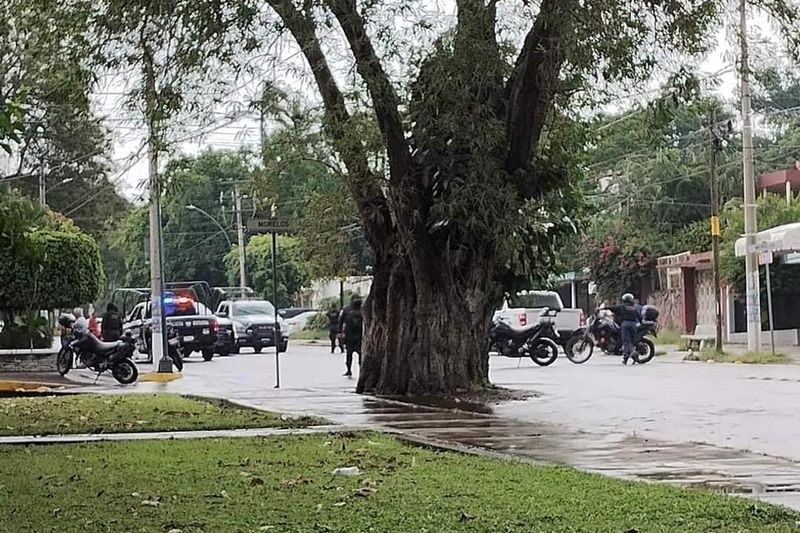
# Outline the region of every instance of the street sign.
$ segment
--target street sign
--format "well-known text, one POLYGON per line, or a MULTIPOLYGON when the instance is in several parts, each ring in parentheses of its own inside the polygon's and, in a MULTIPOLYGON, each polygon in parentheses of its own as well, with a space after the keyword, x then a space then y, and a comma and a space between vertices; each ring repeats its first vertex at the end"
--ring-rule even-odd
POLYGON ((758 254, 759 265, 765 265, 772 264, 774 259, 772 251, 764 251, 758 254))
POLYGON ((288 219, 268 218, 250 218, 246 225, 248 232, 253 233, 285 233, 291 231, 293 225, 293 221, 288 219))

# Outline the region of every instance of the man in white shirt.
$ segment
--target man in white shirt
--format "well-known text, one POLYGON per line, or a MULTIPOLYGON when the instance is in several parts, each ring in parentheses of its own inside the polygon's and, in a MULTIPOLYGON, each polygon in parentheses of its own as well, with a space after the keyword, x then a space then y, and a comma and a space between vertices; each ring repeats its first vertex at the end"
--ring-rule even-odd
POLYGON ((84 315, 83 309, 81 307, 77 307, 72 311, 75 317, 75 321, 73 327, 73 331, 76 333, 86 334, 89 331, 88 326, 88 322, 84 315))

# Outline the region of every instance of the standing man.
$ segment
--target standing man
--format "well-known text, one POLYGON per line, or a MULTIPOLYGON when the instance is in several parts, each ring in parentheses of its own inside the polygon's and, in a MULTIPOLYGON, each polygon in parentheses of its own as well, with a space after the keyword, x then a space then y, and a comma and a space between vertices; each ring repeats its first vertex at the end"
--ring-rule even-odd
POLYGON ((340 316, 341 312, 336 307, 332 307, 327 313, 326 316, 328 321, 329 335, 331 346, 331 355, 335 352, 337 338, 339 341, 340 354, 344 352, 344 347, 342 338, 339 336, 340 326, 340 316))
POLYGON ((359 359, 359 367, 361 364, 361 346, 363 331, 363 326, 362 303, 361 297, 356 295, 351 301, 351 303, 343 312, 339 323, 340 333, 343 335, 346 349, 346 372, 343 376, 352 377, 352 362, 354 353, 358 353, 359 359))
POLYGON ((89 333, 88 323, 84 315, 84 310, 80 307, 75 307, 73 310, 73 314, 75 317, 75 321, 73 327, 73 332, 83 334, 89 333))
POLYGON ((116 306, 112 303, 108 303, 106 312, 102 315, 101 336, 104 341, 111 342, 119 340, 122 335, 122 326, 123 324, 121 316, 116 306))
POLYGON ((622 304, 609 307, 609 310, 613 312, 617 321, 620 322, 623 347, 623 365, 627 365, 628 359, 632 358, 635 349, 633 341, 636 333, 637 324, 639 321, 639 314, 636 307, 634 295, 627 293, 622 296, 622 304))

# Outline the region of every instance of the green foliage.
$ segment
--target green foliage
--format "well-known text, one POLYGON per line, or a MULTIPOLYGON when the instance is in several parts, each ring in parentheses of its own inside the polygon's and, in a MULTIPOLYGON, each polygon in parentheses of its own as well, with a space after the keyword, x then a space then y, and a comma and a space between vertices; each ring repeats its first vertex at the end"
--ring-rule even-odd
POLYGON ((644 531, 697 533, 710 531, 795 533, 799 514, 782 507, 698 489, 684 489, 661 483, 629 482, 558 466, 541 466, 411 446, 383 434, 338 432, 334 434, 255 438, 109 442, 47 446, 5 446, 0 449, 0 475, 7 490, 0 496, 0 523, 13 524, 23 516, 27 527, 35 531, 49 530, 57 519, 61 533, 78 533, 102 529, 159 531, 166 527, 191 531, 247 531, 270 530, 300 532, 324 531, 351 532, 375 530, 385 532, 459 531, 465 533, 544 531, 551 533, 644 531), (357 466, 364 474, 354 477, 332 476, 331 471, 342 466, 357 466), (93 494, 93 505, 82 504, 87 494, 93 494), (180 460, 180 476, 175 475, 175 460, 180 460), (141 491, 141 496, 131 497, 133 490, 141 491), (104 468, 113 457, 114 466, 104 468))
POLYGON ((0 302, 5 313, 12 313, 30 309, 36 310, 75 306, 94 301, 103 285, 103 270, 98 247, 94 239, 78 230, 69 222, 50 213, 44 213, 28 201, 12 194, 0 197, 0 212, 9 213, 3 208, 11 206, 10 215, 0 217, 0 230, 6 245, 0 248, 0 302))
POLYGON ((697 253, 710 251, 712 246, 712 242, 710 220, 706 219, 697 221, 687 225, 676 232, 675 239, 675 244, 672 250, 677 253, 687 251, 697 253))
POLYGON ((664 252, 663 243, 659 241, 659 236, 650 234, 630 225, 620 224, 611 231, 595 238, 588 238, 583 245, 582 254, 586 267, 590 269, 591 278, 597 285, 598 295, 602 301, 617 302, 623 293, 629 292, 639 296, 644 278, 653 274, 657 258, 664 252))
MULTIPOLYGON (((745 262, 743 257, 736 257, 734 247, 736 240, 740 238, 744 232, 744 210, 740 200, 728 202, 721 214, 722 233, 721 266, 723 278, 742 296, 745 292, 745 262)), ((781 195, 770 194, 757 200, 758 208, 757 214, 759 231, 782 225, 800 221, 800 202, 793 200, 789 205, 781 195)), ((796 265, 773 264, 771 268, 771 282, 773 294, 800 295, 800 268, 796 265)), ((761 268, 761 283, 762 289, 766 284, 764 269, 761 268)), ((764 289, 762 291, 762 298, 766 297, 764 289)))
MULTIPOLYGON (((230 251, 227 238, 214 221, 219 222, 230 236, 235 235, 233 216, 232 182, 249 178, 248 155, 243 152, 209 150, 196 157, 182 157, 171 161, 163 175, 164 182, 162 208, 164 271, 167 281, 205 280, 213 286, 227 286, 227 273, 223 258, 230 251), (187 205, 193 205, 207 212, 214 220, 195 210, 188 209, 187 205)), ((139 286, 148 285, 149 266, 145 261, 145 243, 149 238, 149 207, 132 210, 124 222, 115 246, 124 258, 127 275, 125 281, 127 285, 139 286)))
POLYGON ((37 310, 26 310, 24 314, 16 317, 9 323, 5 325, 0 333, 0 347, 7 348, 19 348, 23 349, 50 348, 52 344, 53 335, 47 319, 41 316, 37 310))
POLYGON ((20 135, 24 129, 24 120, 25 114, 24 109, 19 103, 10 100, 4 97, 0 102, 0 148, 8 154, 12 154, 11 142, 18 143, 20 140, 20 135))
MULTIPOLYGON (((365 273, 367 266, 373 263, 372 254, 364 237, 363 228, 346 181, 328 141, 318 128, 322 118, 316 111, 304 108, 297 100, 288 99, 285 95, 275 95, 267 110, 280 127, 263 140, 261 151, 263 167, 253 174, 253 186, 260 200, 259 209, 268 212, 274 202, 279 217, 292 219, 302 255, 313 277, 326 279, 365 273)), ((354 128, 353 135, 361 135, 364 143, 374 147, 374 136, 379 133, 371 122, 365 121, 366 127, 354 128)))
MULTIPOLYGON (((291 307, 295 295, 311 280, 303 259, 297 239, 289 237, 278 237, 277 272, 277 307, 282 308, 291 307)), ((256 293, 268 300, 273 301, 272 250, 272 235, 259 235, 250 238, 247 243, 246 258, 248 285, 254 289, 256 293)), ((239 260, 238 249, 236 245, 224 259, 227 271, 229 285, 238 285, 239 279, 239 260)))

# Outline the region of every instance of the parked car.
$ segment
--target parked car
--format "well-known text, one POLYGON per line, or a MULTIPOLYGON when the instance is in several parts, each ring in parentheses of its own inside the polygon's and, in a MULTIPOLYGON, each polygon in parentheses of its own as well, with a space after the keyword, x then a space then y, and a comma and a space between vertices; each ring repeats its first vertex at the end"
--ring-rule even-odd
POLYGON ((283 319, 278 318, 278 330, 275 332, 275 307, 266 300, 246 298, 225 300, 220 303, 216 312, 220 332, 216 350, 221 354, 239 353, 242 347, 252 347, 256 353, 260 353, 264 347, 275 346, 277 341, 279 352, 286 352, 288 348, 289 332, 283 319))
POLYGON ((279 309, 279 316, 285 320, 287 320, 308 312, 318 312, 314 309, 308 308, 289 308, 285 309, 279 309))
POLYGON ((586 323, 585 315, 582 309, 565 309, 560 296, 557 292, 549 291, 534 290, 532 291, 521 291, 513 295, 508 295, 504 300, 503 306, 495 312, 494 319, 500 317, 514 325, 521 328, 535 323, 540 315, 541 311, 546 308, 559 311, 555 316, 555 328, 563 338, 567 338, 586 323))
POLYGON ((306 311, 286 320, 285 321, 288 331, 291 334, 301 331, 305 328, 309 321, 320 313, 317 311, 313 310, 311 311, 306 311))
MULTIPOLYGON (((204 360, 209 361, 214 356, 219 326, 216 316, 202 304, 185 295, 178 296, 168 293, 164 297, 167 324, 175 333, 179 339, 179 350, 184 358, 189 356, 194 352, 201 352, 204 360)), ((137 303, 123 324, 123 331, 130 331, 136 342, 136 346, 139 352, 150 354, 152 331, 151 301, 137 303)))

